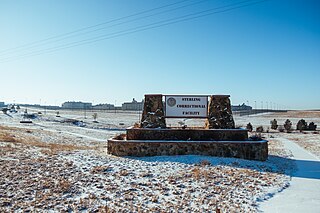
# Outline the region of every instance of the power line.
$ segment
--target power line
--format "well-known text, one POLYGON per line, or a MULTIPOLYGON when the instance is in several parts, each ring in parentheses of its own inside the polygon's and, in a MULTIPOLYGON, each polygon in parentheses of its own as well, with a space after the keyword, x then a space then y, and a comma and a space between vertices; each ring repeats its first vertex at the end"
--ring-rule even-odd
POLYGON ((69 48, 82 45, 96 42, 121 36, 134 33, 164 26, 180 22, 189 20, 206 16, 218 13, 226 12, 232 10, 243 7, 263 2, 268 0, 262 0, 264 1, 253 2, 248 4, 244 4, 240 6, 235 7, 226 9, 221 11, 217 11, 206 14, 200 15, 198 15, 198 14, 206 13, 211 11, 228 7, 247 2, 250 2, 248 1, 244 1, 228 5, 210 9, 178 17, 169 19, 146 25, 132 28, 127 30, 124 30, 96 37, 75 42, 73 42, 55 47, 36 51, 25 54, 19 55, 15 57, 10 57, 2 59, 2 61, 0 59, 0 62, 7 62, 8 60, 13 59, 17 57, 21 57, 25 58, 26 57, 38 55, 46 53, 54 52, 60 50, 69 48), (186 17, 193 16, 194 16, 189 18, 186 17), (193 15, 197 15, 199 16, 196 16, 193 15), (154 25, 156 26, 151 26, 154 25))
POLYGON ((191 1, 189 0, 184 0, 169 4, 154 8, 146 10, 136 13, 126 16, 114 19, 97 24, 86 27, 85 27, 72 31, 58 35, 50 37, 37 41, 26 44, 12 48, 0 51, 0 53, 6 52, 14 50, 19 49, 26 47, 32 46, 32 45, 44 42, 58 38, 63 37, 74 34, 80 32, 85 31, 85 30, 97 27, 111 23, 136 16, 147 13, 164 8, 179 4, 184 2, 191 1))
MULTIPOLYGON (((40 47, 44 45, 54 43, 65 40, 70 38, 88 34, 117 26, 144 19, 170 12, 191 6, 202 3, 209 0, 203 0, 195 2, 186 5, 180 6, 176 8, 170 9, 153 14, 140 17, 131 20, 125 21, 111 25, 95 29, 89 31, 85 31, 88 29, 107 24, 115 22, 127 18, 140 15, 148 12, 137 13, 138 14, 134 15, 127 16, 123 18, 116 19, 106 22, 103 23, 105 24, 101 24, 90 26, 86 28, 81 28, 84 30, 78 30, 67 33, 46 39, 45 39, 24 45, 15 48, 9 49, 6 51, 0 51, 0 56, 12 54, 12 52, 16 52, 18 48, 18 50, 23 51, 36 48, 36 47, 40 47)), ((169 4, 171 5, 168 5, 149 10, 147 11, 149 12, 152 11, 162 9, 169 6, 171 6, 174 4, 169 4)), ((185 2, 187 1, 181 1, 177 3, 185 2)))
POLYGON ((206 10, 190 14, 153 23, 120 31, 104 35, 99 36, 92 38, 66 44, 51 48, 49 48, 28 53, 28 54, 19 55, 15 57, 11 57, 0 60, 0 63, 2 63, 10 61, 28 57, 45 54, 65 49, 83 45, 93 43, 100 41, 114 38, 134 33, 169 25, 177 23, 191 20, 211 15, 226 12, 240 8, 264 2, 269 0, 263 0, 261 1, 257 1, 245 4, 241 3, 251 2, 249 1, 245 1, 237 3, 219 7, 206 10), (225 7, 227 9, 220 10, 225 7), (234 5, 243 4, 238 6, 234 5), (219 11, 213 11, 217 9, 219 11))

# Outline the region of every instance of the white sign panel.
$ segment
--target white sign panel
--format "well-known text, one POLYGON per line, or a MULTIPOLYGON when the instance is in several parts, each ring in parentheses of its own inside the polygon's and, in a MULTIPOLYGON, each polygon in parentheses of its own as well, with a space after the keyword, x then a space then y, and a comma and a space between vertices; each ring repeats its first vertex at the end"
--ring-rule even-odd
POLYGON ((165 96, 165 105, 166 117, 181 118, 207 118, 207 113, 208 97, 206 96, 165 96))

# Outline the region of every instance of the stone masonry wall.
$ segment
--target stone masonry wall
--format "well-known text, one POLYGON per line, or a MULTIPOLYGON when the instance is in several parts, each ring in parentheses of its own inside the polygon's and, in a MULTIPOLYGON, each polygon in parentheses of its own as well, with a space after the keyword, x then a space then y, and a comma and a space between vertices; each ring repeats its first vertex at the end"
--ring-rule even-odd
POLYGON ((229 97, 231 97, 228 95, 214 95, 210 97, 210 100, 208 108, 208 119, 206 123, 206 128, 209 129, 233 129, 235 128, 235 124, 233 118, 231 109, 231 105, 229 97))
POLYGON ((145 95, 145 99, 140 128, 166 128, 166 125, 164 113, 164 108, 162 100, 162 95, 158 94, 160 95, 145 95))
POLYGON ((139 157, 146 156, 173 155, 206 155, 222 157, 231 157, 252 160, 265 161, 268 157, 268 148, 267 141, 258 141, 236 142, 221 142, 223 141, 215 142, 181 142, 141 141, 134 141, 116 140, 110 139, 112 140, 108 140, 107 150, 108 154, 119 156, 135 156, 139 157))
POLYGON ((127 128, 126 140, 163 140, 192 141, 244 141, 248 140, 248 130, 244 129, 175 129, 171 128, 163 129, 158 129, 136 128, 127 128))

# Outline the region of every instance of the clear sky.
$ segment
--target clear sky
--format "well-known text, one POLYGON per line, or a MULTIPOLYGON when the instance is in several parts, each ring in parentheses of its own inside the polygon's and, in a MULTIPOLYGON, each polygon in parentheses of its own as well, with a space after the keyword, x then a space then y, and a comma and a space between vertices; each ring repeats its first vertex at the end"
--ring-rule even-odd
POLYGON ((264 107, 277 105, 291 109, 320 109, 320 0, 272 0, 234 9, 257 1, 235 0, 171 0, 27 0, 0 0, 0 69, 1 73, 0 94, 0 101, 22 103, 29 103, 59 105, 65 101, 84 101, 97 103, 120 103, 134 99, 141 100, 144 94, 154 93, 171 94, 230 94, 232 104, 249 103, 260 108, 263 102, 264 107), (192 18, 178 23, 179 17, 192 18), (169 21, 177 23, 161 26, 169 21))

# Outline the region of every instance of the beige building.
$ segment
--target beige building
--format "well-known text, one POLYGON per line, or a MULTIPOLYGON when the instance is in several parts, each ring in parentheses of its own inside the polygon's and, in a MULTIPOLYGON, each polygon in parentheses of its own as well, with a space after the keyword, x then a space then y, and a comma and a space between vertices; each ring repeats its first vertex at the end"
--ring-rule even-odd
POLYGON ((80 102, 76 102, 73 101, 69 102, 65 102, 62 104, 62 108, 71 109, 91 109, 92 107, 92 103, 80 102))
POLYGON ((122 110, 140 111, 142 110, 143 106, 143 101, 140 102, 136 101, 133 97, 133 101, 131 102, 126 102, 122 104, 122 110))

